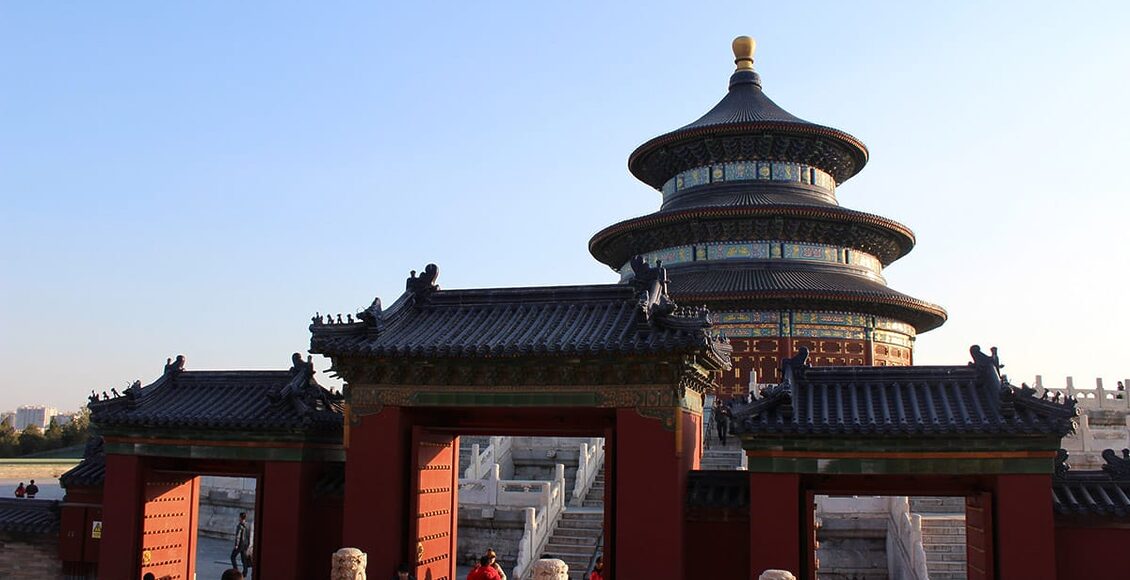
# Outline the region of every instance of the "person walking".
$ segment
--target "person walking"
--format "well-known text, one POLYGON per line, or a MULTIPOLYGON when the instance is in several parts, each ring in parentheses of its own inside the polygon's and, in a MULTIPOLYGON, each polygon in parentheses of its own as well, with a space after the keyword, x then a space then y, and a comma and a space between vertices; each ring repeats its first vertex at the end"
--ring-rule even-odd
POLYGON ((718 437, 722 446, 726 445, 730 424, 731 412, 728 404, 724 402, 720 402, 717 408, 716 419, 716 426, 718 437))
POLYGON ((16 498, 25 498, 26 490, 23 482, 20 482, 14 493, 16 498))
POLYGON ((240 573, 239 569, 233 568, 224 571, 221 576, 221 580, 244 580, 244 575, 240 573))
POLYGON ((38 486, 35 484, 35 480, 30 480, 30 484, 26 488, 26 495, 28 499, 34 499, 37 494, 38 494, 39 490, 38 486))
POLYGON ((250 546, 250 527, 246 520, 247 516, 246 512, 239 513, 239 522, 236 529, 233 549, 230 556, 230 560, 232 565, 232 569, 237 569, 236 556, 239 555, 242 566, 242 576, 247 576, 250 560, 248 553, 250 546))

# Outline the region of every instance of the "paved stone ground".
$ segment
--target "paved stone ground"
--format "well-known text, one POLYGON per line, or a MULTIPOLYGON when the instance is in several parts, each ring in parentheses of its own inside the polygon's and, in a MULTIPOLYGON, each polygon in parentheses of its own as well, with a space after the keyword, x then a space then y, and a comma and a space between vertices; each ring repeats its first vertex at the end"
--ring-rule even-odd
MULTIPOLYGON (((212 538, 198 536, 196 580, 219 580, 223 572, 230 568, 230 556, 232 540, 212 538)), ((255 576, 253 567, 249 572, 248 578, 255 576)))

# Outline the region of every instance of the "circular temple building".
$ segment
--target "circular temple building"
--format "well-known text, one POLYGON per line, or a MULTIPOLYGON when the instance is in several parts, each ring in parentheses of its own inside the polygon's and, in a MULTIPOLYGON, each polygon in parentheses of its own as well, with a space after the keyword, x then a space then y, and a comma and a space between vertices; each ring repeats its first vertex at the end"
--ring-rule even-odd
POLYGON ((631 259, 636 256, 668 269, 671 295, 684 304, 706 304, 716 327, 733 345, 733 368, 717 380, 722 395, 743 394, 751 384, 779 382, 781 362, 806 347, 813 365, 911 365, 916 335, 945 323, 945 309, 888 288, 882 269, 908 253, 916 243, 910 228, 887 218, 841 207, 835 188, 861 171, 869 158, 866 145, 846 132, 802 120, 779 107, 763 92, 760 76, 753 69, 754 40, 740 36, 733 44, 737 69, 730 78, 728 94, 712 109, 693 123, 649 140, 631 154, 628 167, 634 176, 662 193, 663 203, 657 212, 611 225, 593 236, 589 244, 592 255, 620 273, 623 283, 632 279, 631 259))

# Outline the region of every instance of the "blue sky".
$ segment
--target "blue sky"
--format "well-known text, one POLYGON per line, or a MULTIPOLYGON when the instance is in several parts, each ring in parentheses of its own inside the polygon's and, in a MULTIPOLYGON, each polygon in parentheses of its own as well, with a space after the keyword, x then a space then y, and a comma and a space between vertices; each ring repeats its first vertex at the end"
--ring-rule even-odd
POLYGON ((1130 362, 1120 347, 1126 327, 1128 187, 1130 38, 1124 33, 1130 10, 1125 2, 1063 3, 778 3, 272 3, 0 3, 0 230, 6 251, 0 254, 0 410, 35 402, 76 409, 88 392, 156 378, 166 357, 185 354, 190 368, 286 368, 290 353, 307 349, 309 317, 316 311, 353 312, 379 295, 388 304, 401 292, 408 271, 436 261, 443 288, 613 282, 617 277, 587 254, 588 237, 610 223, 656 210, 661 197, 626 172, 626 157, 641 142, 696 119, 722 97, 733 65, 728 42, 741 33, 758 38, 757 66, 769 96, 795 115, 853 133, 870 147, 868 168, 837 190, 842 205, 899 220, 918 234, 918 248, 885 272, 891 287, 947 307, 951 321, 917 340, 919 364, 963 364, 970 344, 997 345, 1013 381, 1074 376, 1078 386, 1130 377, 1130 362))

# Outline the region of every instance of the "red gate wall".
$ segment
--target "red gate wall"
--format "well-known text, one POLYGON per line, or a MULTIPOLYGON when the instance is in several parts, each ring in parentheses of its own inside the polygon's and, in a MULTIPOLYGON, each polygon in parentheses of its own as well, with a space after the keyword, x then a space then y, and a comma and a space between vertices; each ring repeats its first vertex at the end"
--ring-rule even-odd
POLYGON ((195 568, 196 525, 198 514, 197 502, 199 489, 197 477, 161 472, 152 472, 145 482, 142 535, 141 574, 151 572, 157 577, 172 580, 192 580, 195 568))
POLYGON ((413 433, 414 447, 413 474, 414 484, 412 534, 416 551, 416 578, 423 580, 451 580, 455 578, 456 526, 458 510, 458 481, 456 471, 458 452, 458 437, 450 434, 432 432, 416 427, 413 433))
POLYGON ((983 492, 966 497, 965 522, 966 530, 967 576, 968 580, 990 580, 995 577, 993 563, 992 494, 983 492))

